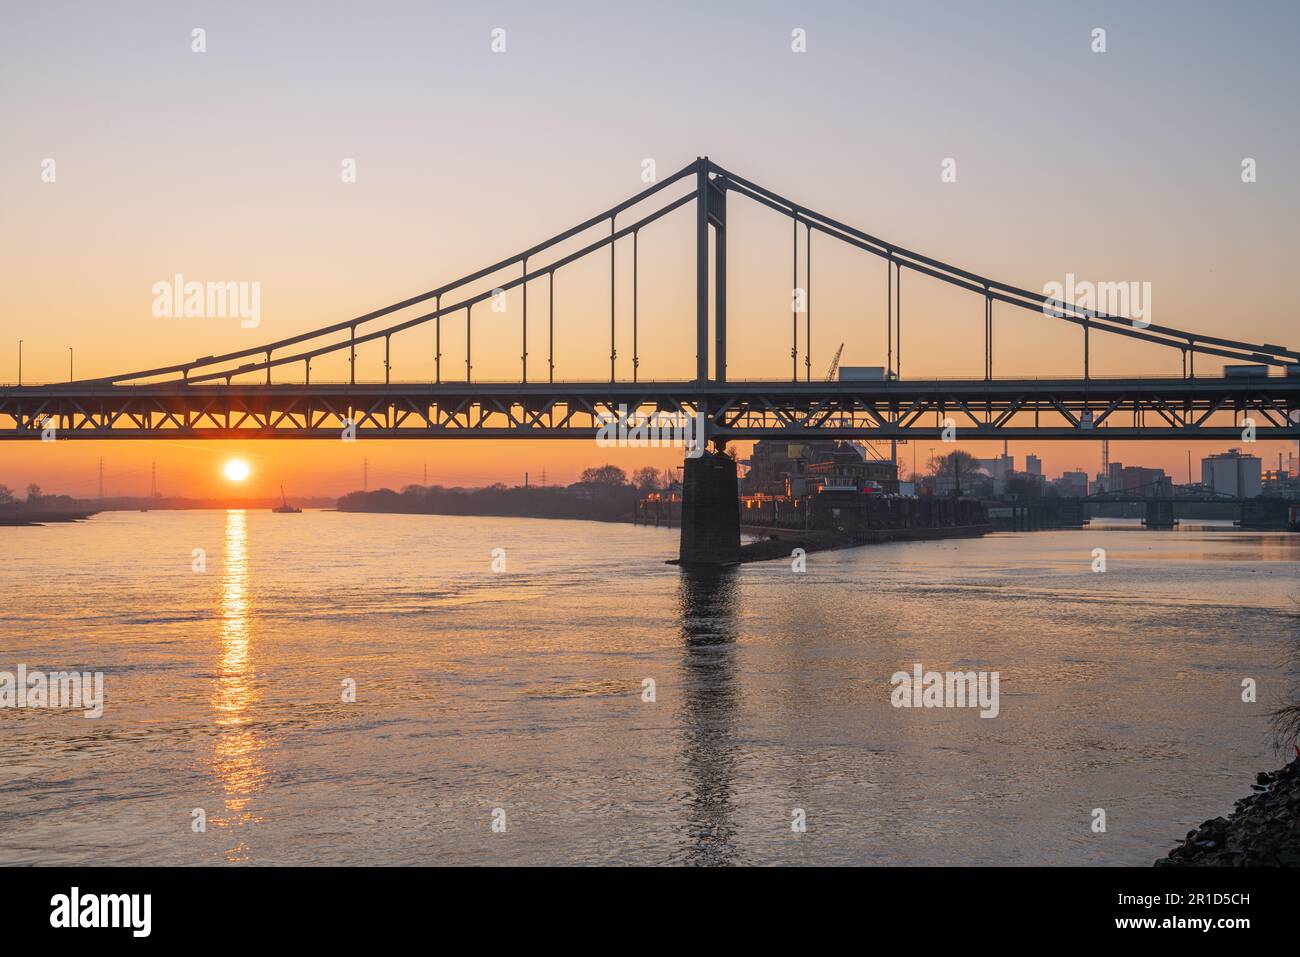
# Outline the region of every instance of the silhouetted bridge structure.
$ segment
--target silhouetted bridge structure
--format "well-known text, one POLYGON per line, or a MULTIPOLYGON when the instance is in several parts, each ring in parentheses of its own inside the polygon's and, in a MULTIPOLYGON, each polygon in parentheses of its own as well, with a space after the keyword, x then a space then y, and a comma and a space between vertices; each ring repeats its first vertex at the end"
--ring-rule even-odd
POLYGON ((1175 509, 1180 507, 1185 518, 1191 509, 1183 506, 1218 506, 1199 517, 1223 519, 1235 511, 1236 522, 1244 527, 1282 529, 1287 526, 1290 501, 1282 498, 1244 498, 1194 485, 1176 485, 1167 480, 1129 488, 1094 493, 1086 496, 1003 499, 985 499, 985 505, 995 526, 1005 530, 1028 531, 1086 527, 1091 518, 1099 517, 1090 506, 1105 505, 1140 506, 1144 525, 1151 528, 1172 528, 1176 523, 1175 509))
POLYGON ((1153 528, 1172 528, 1176 523, 1174 511, 1176 505, 1221 505, 1236 506, 1238 515, 1238 523, 1243 526, 1285 528, 1289 501, 1282 499, 1246 498, 1208 489, 1201 485, 1176 485, 1167 481, 1150 483, 1132 488, 1098 492, 1079 499, 1083 505, 1105 503, 1140 504, 1145 506, 1144 525, 1153 528))
MULTIPOLYGON (((1282 346, 1250 343, 1104 314, 964 270, 863 232, 783 197, 702 157, 651 187, 543 242, 450 283, 359 316, 276 341, 186 362, 66 383, 0 387, 0 439, 113 440, 152 439, 593 438, 618 417, 668 416, 696 423, 697 434, 719 447, 735 439, 832 437, 881 440, 939 438, 954 427, 960 439, 1238 439, 1252 425, 1259 440, 1300 438, 1300 354, 1282 346), (728 366, 727 208, 730 196, 754 203, 791 223, 791 288, 803 294, 772 309, 790 315, 790 379, 752 381, 732 378, 728 366), (883 264, 886 276, 886 376, 879 381, 814 381, 811 365, 813 236, 861 251, 883 264), (695 376, 688 380, 646 381, 641 373, 639 313, 640 243, 656 223, 688 207, 694 216, 695 376), (904 274, 937 280, 984 299, 984 375, 970 379, 906 379, 902 378, 904 274), (568 382, 556 378, 555 328, 557 277, 579 262, 607 256, 609 264, 609 380, 568 382), (1079 329, 1081 370, 1077 378, 999 378, 994 375, 995 306, 1032 311, 1079 329), (1091 340, 1101 334, 1177 349, 1183 362, 1181 376, 1100 378, 1091 374, 1091 340), (524 303, 518 329, 519 377, 511 382, 482 382, 474 376, 475 332, 501 343, 500 317, 483 330, 482 314, 510 290, 518 290, 524 303), (630 360, 619 367, 616 248, 632 247, 630 360), (1197 356, 1267 367, 1277 373, 1232 378, 1196 375, 1197 356), (348 376, 344 382, 312 381, 312 362, 346 356, 348 376), (423 356, 429 373, 420 381, 392 381, 394 349, 404 362, 423 356), (383 346, 382 378, 359 377, 357 349, 383 346), (444 326, 463 322, 465 355, 451 359, 442 350, 444 326), (432 348, 412 336, 413 330, 433 331, 432 348), (532 347, 546 346, 545 362, 530 360, 532 347)), ((694 480, 716 466, 734 477, 734 467, 707 455, 688 460, 682 553, 691 552, 695 503, 694 480)), ((735 505, 725 474, 717 493, 735 505)), ((587 338, 606 336, 593 322, 587 338)), ((907 345, 924 355, 925 342, 907 345)))
POLYGON ((1215 504, 1240 504, 1250 499, 1216 491, 1197 484, 1179 485, 1166 481, 1148 483, 1130 488, 1102 491, 1081 497, 1080 501, 1098 503, 1102 502, 1141 503, 1156 500, 1163 500, 1184 503, 1215 504))

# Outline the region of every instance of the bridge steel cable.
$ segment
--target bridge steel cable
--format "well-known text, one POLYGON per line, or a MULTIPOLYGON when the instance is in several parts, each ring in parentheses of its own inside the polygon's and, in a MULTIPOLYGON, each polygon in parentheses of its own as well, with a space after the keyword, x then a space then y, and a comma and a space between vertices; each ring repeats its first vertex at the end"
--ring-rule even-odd
MULTIPOLYGON (((1090 378, 1090 323, 1085 315, 1083 323, 1083 368, 1085 381, 1090 378)), ((1186 378, 1186 349, 1184 348, 1182 352, 1184 375, 1186 378)))
POLYGON ((616 382, 616 296, 616 246, 613 240, 615 233, 615 217, 610 216, 610 231, 611 241, 609 245, 610 251, 610 383, 616 382))
POLYGON ((901 303, 902 299, 901 288, 902 264, 898 263, 897 268, 895 304, 896 316, 895 353, 897 365, 897 374, 901 379, 901 322, 902 310, 901 303))
POLYGON ((811 225, 806 228, 805 247, 805 374, 805 381, 811 382, 811 252, 812 232, 811 225))
POLYGON ((921 274, 978 294, 987 294, 991 299, 1080 325, 1087 322, 1091 328, 1168 347, 1199 352, 1236 360, 1282 366, 1295 365, 1300 359, 1300 353, 1278 345, 1253 343, 1196 333, 1153 323, 1137 327, 1131 319, 1090 310, 986 277, 898 246, 811 210, 710 162, 715 174, 726 179, 728 189, 783 215, 796 217, 808 227, 843 242, 921 274))
MULTIPOLYGON (((440 301, 441 297, 540 254, 644 202, 668 187, 700 171, 700 161, 694 161, 676 172, 614 206, 521 252, 436 288, 359 316, 272 342, 216 356, 208 356, 182 363, 81 381, 85 384, 112 384, 179 374, 187 382, 216 381, 272 366, 288 365, 372 341, 386 334, 394 334, 466 308, 491 297, 491 290, 443 307, 436 305, 434 311, 375 332, 357 335, 355 328, 433 299, 440 301), (234 369, 195 376, 193 372, 306 343, 345 331, 349 331, 349 340, 275 359, 270 362, 246 363, 234 369)), ((507 290, 573 262, 663 217, 695 199, 696 192, 692 191, 632 224, 540 269, 503 283, 498 289, 507 290)))
POLYGON ((983 304, 984 308, 984 377, 987 382, 992 379, 991 338, 991 300, 986 286, 983 304))
POLYGON ((791 308, 792 316, 792 344, 791 349, 792 371, 791 382, 797 382, 798 336, 798 319, 799 305, 803 305, 798 279, 798 236, 799 214, 795 207, 792 217, 792 304, 791 308))
MULTIPOLYGON (((695 193, 691 192, 609 236, 600 239, 533 272, 507 281, 494 289, 485 291, 429 313, 414 317, 385 328, 356 337, 355 341, 357 345, 401 332, 463 309, 468 311, 475 305, 491 299, 498 290, 507 291, 547 272, 553 272, 582 258, 631 233, 633 229, 645 227, 695 200, 695 193)), ((190 384, 221 380, 230 380, 235 376, 264 368, 268 363, 248 363, 236 368, 196 375, 188 374, 184 380, 190 384)), ((268 364, 272 366, 287 365, 341 350, 349 345, 348 341, 318 347, 308 351, 274 359, 268 364)), ((114 384, 149 375, 138 373, 95 380, 84 380, 89 384, 114 384)), ((252 353, 264 353, 268 347, 252 350, 252 353)), ((214 364, 209 360, 199 360, 203 366, 214 364)), ((312 333, 311 338, 319 337, 320 333, 312 333)))
POLYGON ((632 381, 637 383, 639 366, 638 325, 638 307, 639 293, 638 286, 639 252, 638 241, 639 231, 634 230, 632 234, 633 240, 632 312, 632 350, 633 354, 632 367, 632 381))
MULTIPOLYGON (((519 382, 528 382, 528 281, 525 277, 524 284, 524 307, 523 340, 520 344, 520 350, 519 363, 520 367, 519 376, 519 382)), ((528 257, 524 256, 524 277, 528 276, 528 257)))
MULTIPOLYGON (((1196 353, 1296 370, 1300 363, 1300 353, 1280 346, 1206 335, 1092 311, 962 269, 885 241, 794 202, 702 158, 614 206, 515 255, 439 287, 376 310, 311 331, 221 355, 70 384, 98 388, 175 376, 173 384, 231 383, 235 377, 265 369, 269 383, 272 368, 303 362, 308 384, 313 360, 347 349, 350 385, 359 388, 356 377, 357 348, 382 336, 385 341, 385 382, 391 382, 391 336, 432 321, 435 330, 434 383, 446 385, 441 374, 441 318, 466 310, 466 382, 472 382, 472 310, 475 305, 516 286, 523 286, 524 314, 521 336, 521 379, 527 381, 527 284, 545 274, 548 280, 548 382, 555 382, 554 285, 557 270, 610 246, 610 340, 611 382, 616 382, 616 243, 625 236, 633 236, 634 382, 640 375, 637 339, 638 232, 691 202, 697 202, 697 299, 703 298, 703 315, 708 316, 707 281, 700 287, 700 276, 706 276, 710 196, 714 190, 739 194, 792 220, 792 277, 796 298, 800 291, 798 245, 800 222, 805 226, 805 279, 802 295, 805 318, 805 382, 811 384, 811 248, 814 232, 885 259, 887 274, 887 361, 892 378, 901 378, 901 276, 904 268, 984 297, 986 306, 986 380, 993 378, 993 309, 996 301, 1081 326, 1085 345, 1085 381, 1091 376, 1088 355, 1092 330, 1177 349, 1187 360, 1185 377, 1194 377, 1196 353), (620 228, 616 217, 694 175, 694 188, 620 228), (562 256, 555 247, 609 221, 609 232, 562 256), (494 289, 475 293, 465 288, 517 264, 521 271, 494 289), (433 311, 402 320, 393 314, 432 300, 433 311), (390 316, 390 324, 372 330, 369 325, 390 316), (323 339, 343 333, 344 339, 320 344, 323 339)), ((798 308, 792 318, 792 383, 798 383, 798 308)), ((697 355, 697 367, 704 368, 705 356, 697 355)), ((696 381, 708 381, 707 368, 696 381)))

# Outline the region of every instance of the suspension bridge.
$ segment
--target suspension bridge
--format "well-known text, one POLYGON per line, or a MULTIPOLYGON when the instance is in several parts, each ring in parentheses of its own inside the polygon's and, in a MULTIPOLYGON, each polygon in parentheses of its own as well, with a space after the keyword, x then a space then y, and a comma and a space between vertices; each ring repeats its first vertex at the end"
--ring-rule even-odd
POLYGON ((448 284, 351 319, 239 351, 101 378, 37 385, 0 387, 0 439, 39 439, 51 425, 59 439, 123 440, 167 436, 232 439, 336 438, 351 423, 358 438, 580 438, 596 436, 604 416, 663 413, 691 416, 714 441, 767 438, 836 437, 880 440, 942 438, 945 418, 967 439, 1098 439, 1098 428, 1110 439, 1234 439, 1251 418, 1259 440, 1300 437, 1300 353, 1277 345, 1250 343, 1102 314, 963 270, 869 235, 767 190, 702 158, 639 193, 542 243, 448 284), (790 220, 792 233, 792 287, 805 289, 803 311, 791 311, 790 377, 779 381, 728 380, 727 205, 730 197, 743 198, 790 220), (811 370, 811 236, 824 236, 881 259, 887 271, 887 373, 878 381, 818 381, 811 370), (660 220, 692 205, 695 218, 695 378, 683 381, 639 381, 638 326, 639 238, 660 220), (984 376, 971 379, 903 379, 903 278, 910 273, 946 283, 984 299, 984 376), (610 269, 609 380, 557 382, 554 332, 556 276, 580 261, 608 255, 610 269), (1081 375, 1068 379, 1007 379, 994 376, 995 306, 1028 310, 1079 328, 1081 375), (494 296, 517 288, 522 292, 523 313, 519 327, 520 373, 515 382, 477 381, 473 373, 475 313, 481 319, 494 296), (1118 336, 1177 350, 1185 373, 1180 376, 1098 378, 1090 373, 1091 341, 1098 335, 1118 336), (617 377, 615 245, 632 244, 632 375, 617 377), (434 334, 426 381, 391 381, 394 349, 405 358, 429 348, 411 333, 432 326, 434 334), (312 382, 312 362, 338 353, 347 357, 349 376, 344 382, 312 382), (1197 356, 1258 367, 1259 375, 1231 377, 1196 372, 1197 356), (357 348, 383 343, 382 379, 358 376, 357 348), (530 376, 529 330, 546 323, 544 374, 530 376), (441 332, 448 323, 463 323, 464 355, 444 356, 441 332), (565 243, 599 228, 604 234, 568 253, 555 253, 565 243), (662 199, 679 182, 694 187, 673 199, 662 199), (798 238, 805 234, 802 283, 798 238), (418 315, 390 318, 428 304, 418 315))
MULTIPOLYGON (((123 440, 168 437, 196 439, 481 438, 595 438, 611 420, 665 416, 697 423, 696 434, 720 449, 732 440, 818 437, 891 441, 958 436, 962 439, 1119 439, 1239 440, 1245 427, 1259 440, 1300 438, 1300 353, 1279 345, 1251 343, 1106 314, 970 272, 863 232, 700 158, 666 178, 550 239, 452 282, 353 318, 239 351, 94 379, 0 387, 0 439, 123 440), (790 378, 757 381, 728 378, 727 246, 729 202, 747 201, 791 222, 791 288, 802 291, 802 304, 790 308, 790 378), (812 237, 839 243, 881 260, 886 272, 886 367, 878 381, 820 381, 812 373, 812 237), (694 217, 695 376, 685 380, 642 380, 639 341, 640 240, 673 214, 694 217), (969 379, 904 379, 904 277, 927 277, 984 299, 984 375, 969 379), (598 381, 557 381, 555 352, 556 276, 594 257, 609 257, 609 379, 598 381), (1080 374, 1072 378, 1000 378, 994 375, 996 310, 1021 309, 1078 328, 1080 374), (522 293, 518 377, 512 381, 481 381, 474 376, 474 328, 496 296, 517 289, 522 293), (1108 378, 1091 374, 1092 343, 1101 334, 1178 351, 1182 375, 1108 378), (632 245, 631 342, 617 341, 618 244, 632 245), (428 375, 420 381, 393 381, 393 355, 427 357, 428 375), (348 361, 346 381, 312 381, 312 362, 343 356, 348 361), (383 344, 382 377, 358 369, 358 348, 383 344), (443 330, 463 322, 464 355, 444 355, 443 330), (1252 367, 1243 375, 1205 374, 1206 360, 1252 367), (619 345, 631 351, 630 375, 618 376, 619 345), (529 332, 546 359, 530 361, 529 332)), ((727 466, 711 454, 687 464, 688 500, 692 474, 727 466)), ((716 492, 734 501, 723 474, 716 492)), ((606 334, 594 325, 583 333, 589 340, 606 334)), ((712 491, 697 501, 716 503, 712 491)), ((503 333, 493 325, 494 346, 503 333)))

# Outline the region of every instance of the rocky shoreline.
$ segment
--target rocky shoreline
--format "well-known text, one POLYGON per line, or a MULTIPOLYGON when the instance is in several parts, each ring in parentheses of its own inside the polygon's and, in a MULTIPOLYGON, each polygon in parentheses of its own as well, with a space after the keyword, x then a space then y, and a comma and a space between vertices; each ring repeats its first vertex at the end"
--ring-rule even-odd
POLYGON ((1221 816, 1207 821, 1188 833, 1183 843, 1154 864, 1158 867, 1221 867, 1300 866, 1300 748, 1297 748, 1297 757, 1278 771, 1258 773, 1251 795, 1236 802, 1233 812, 1226 818, 1221 816))
MULTIPOLYGON (((741 530, 746 535, 762 534, 766 536, 740 544, 738 564, 793 558, 795 549, 800 549, 805 553, 843 549, 899 541, 917 541, 982 536, 993 530, 990 525, 925 528, 885 529, 867 530, 852 534, 830 530, 808 530, 804 531, 763 529, 755 526, 742 526, 741 530)), ((675 565, 682 564, 679 559, 669 559, 664 564, 675 565)))
MULTIPOLYGON (((790 558, 794 548, 800 548, 807 553, 899 541, 915 541, 982 536, 993 530, 991 525, 982 525, 862 530, 854 534, 825 530, 814 530, 795 532, 785 531, 778 537, 763 538, 742 544, 740 551, 740 563, 790 558)), ((748 534, 763 530, 750 526, 742 526, 742 531, 748 534)))

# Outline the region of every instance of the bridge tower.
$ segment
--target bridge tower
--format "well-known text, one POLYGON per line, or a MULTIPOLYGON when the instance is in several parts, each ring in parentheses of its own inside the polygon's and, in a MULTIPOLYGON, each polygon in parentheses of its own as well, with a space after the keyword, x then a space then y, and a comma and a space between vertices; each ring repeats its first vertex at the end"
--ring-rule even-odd
MULTIPOLYGON (((711 416, 706 395, 699 396, 693 449, 689 449, 684 464, 679 560, 682 564, 716 566, 738 563, 740 551, 739 504, 736 461, 725 450, 725 440, 712 439, 714 449, 709 449, 711 416)), ((726 382, 726 196, 724 179, 710 177, 710 164, 706 157, 697 159, 696 299, 697 321, 697 380, 701 385, 709 382, 709 326, 710 320, 709 231, 712 226, 714 250, 713 311, 714 380, 726 382)))

